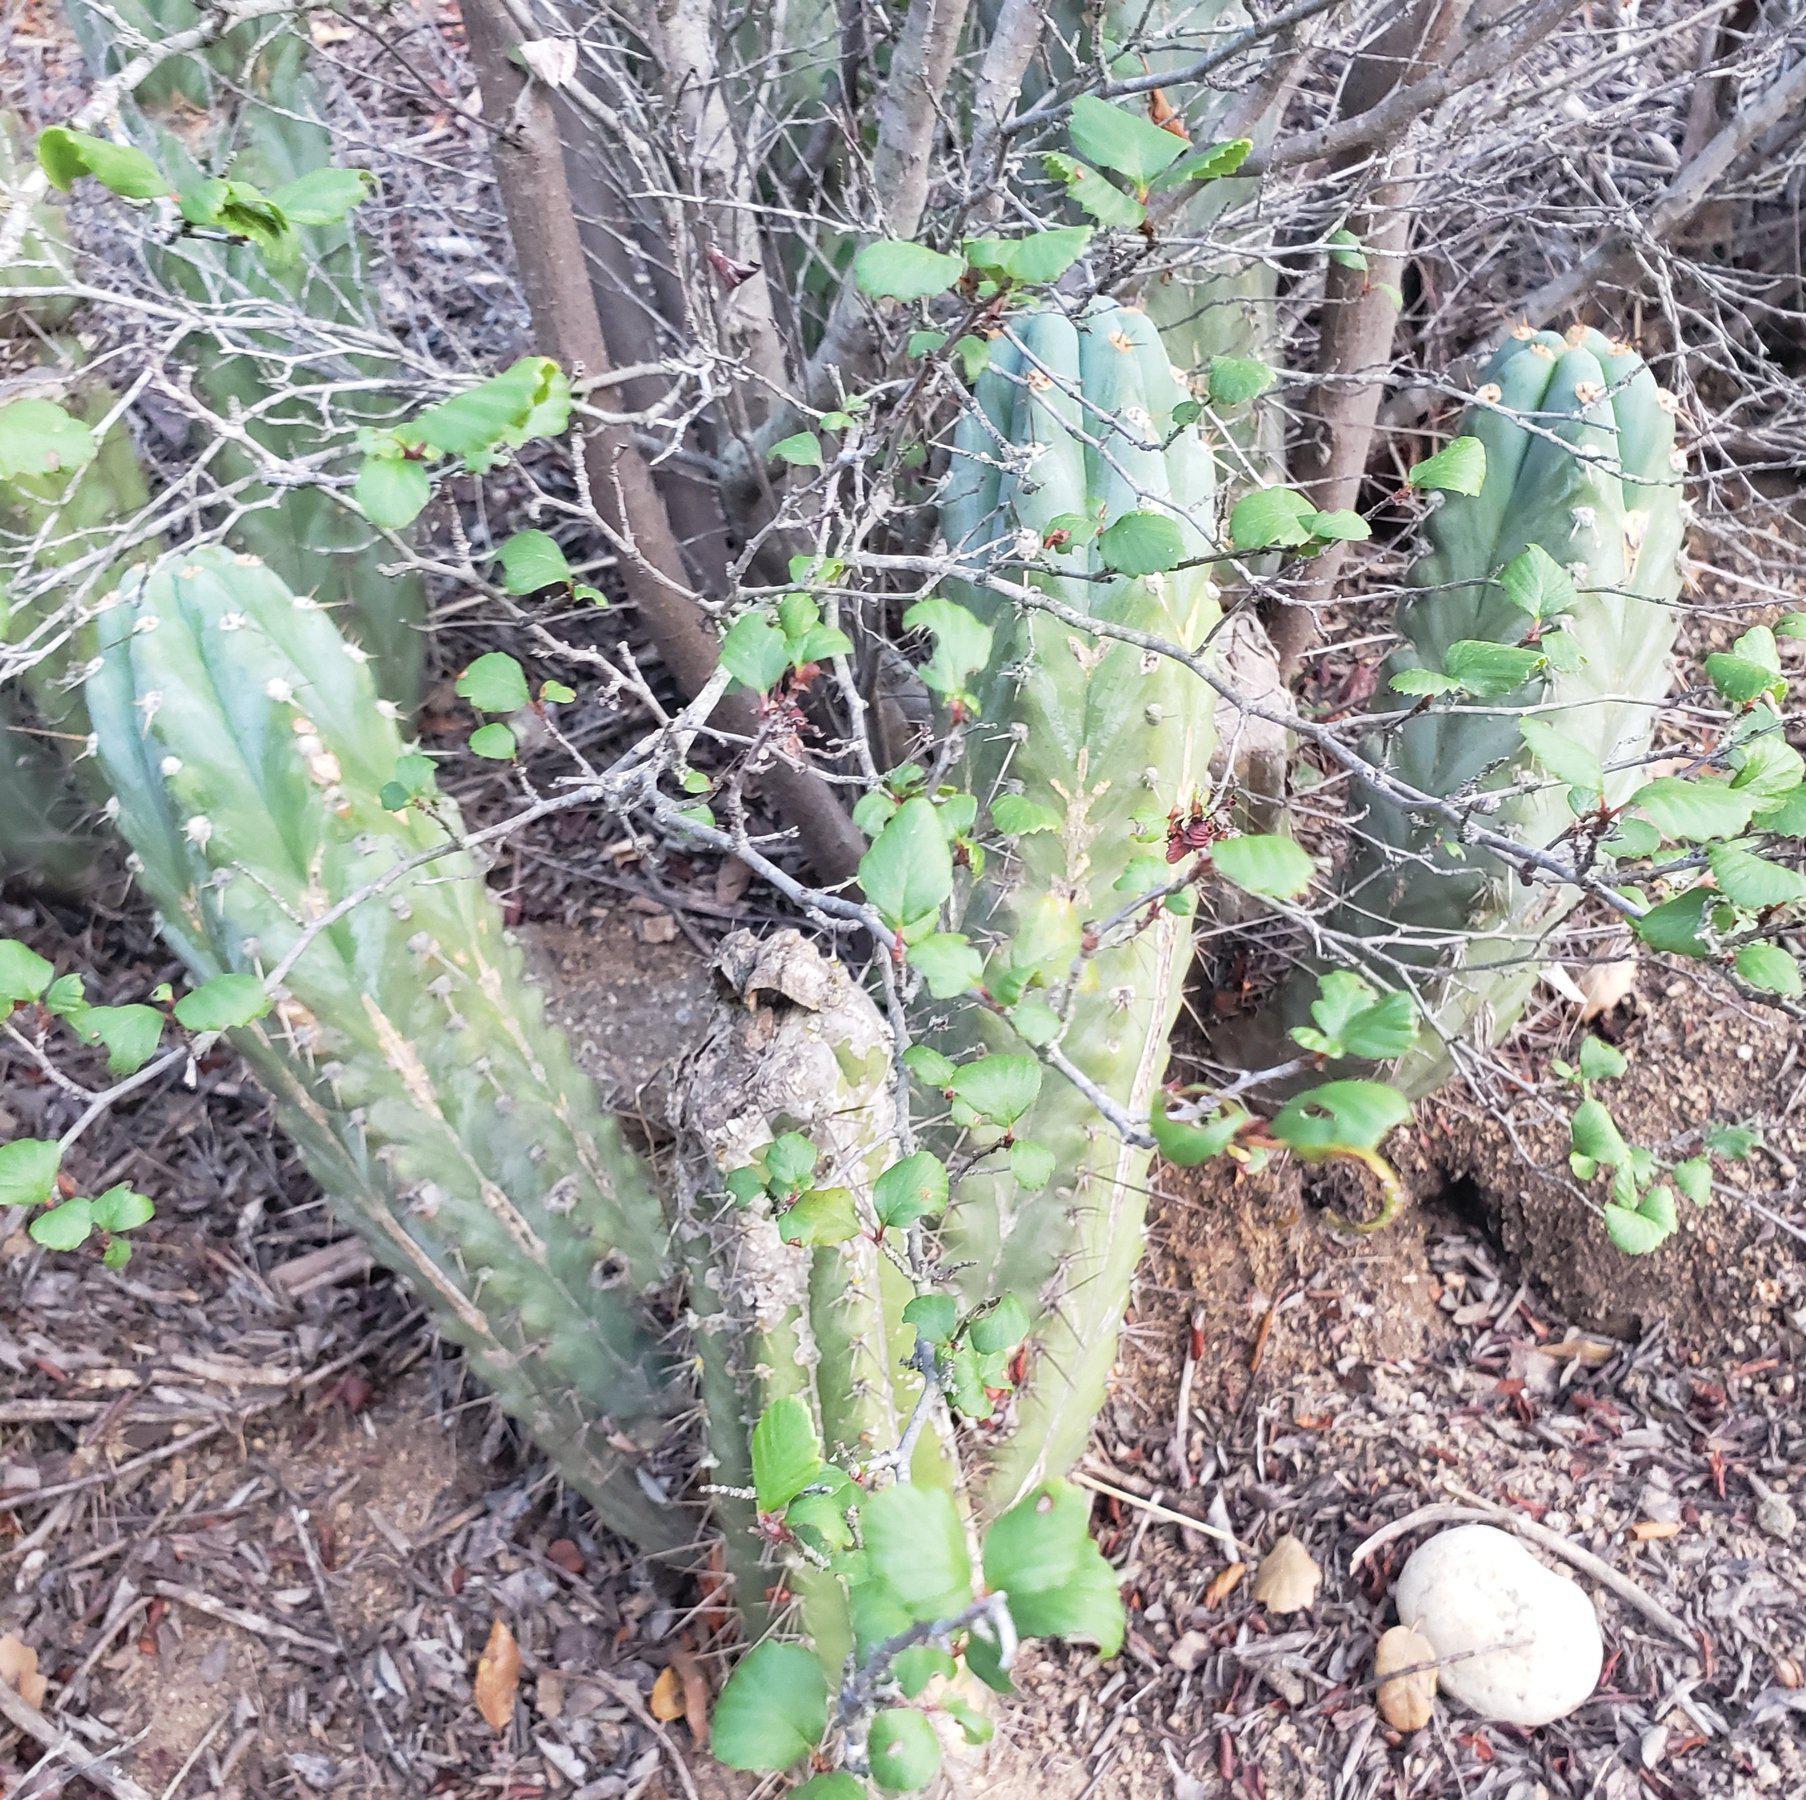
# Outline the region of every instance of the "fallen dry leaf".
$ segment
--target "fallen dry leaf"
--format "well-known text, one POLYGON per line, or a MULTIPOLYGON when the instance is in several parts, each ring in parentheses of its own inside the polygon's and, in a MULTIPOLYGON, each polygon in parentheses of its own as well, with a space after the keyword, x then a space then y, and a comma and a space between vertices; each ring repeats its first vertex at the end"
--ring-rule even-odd
POLYGON ((1239 1560, 1231 1563, 1216 1576, 1209 1585, 1204 1596, 1204 1604, 1207 1609, 1213 1609, 1222 1603, 1240 1584, 1246 1573, 1247 1565, 1239 1560))
POLYGON ((1539 1346, 1542 1355, 1558 1361, 1573 1360, 1585 1366, 1597 1366, 1609 1360, 1622 1346, 1616 1342, 1591 1337, 1575 1335, 1556 1343, 1539 1346))
POLYGON ((1277 1540, 1262 1560, 1254 1584, 1254 1598, 1270 1612, 1283 1615, 1308 1609, 1313 1603, 1322 1579, 1322 1571, 1300 1539, 1287 1532, 1277 1540))
POLYGON ((709 1733, 711 1694, 706 1675, 698 1659, 688 1651, 680 1648, 673 1651, 673 1664, 683 1684, 685 1719, 692 1738, 699 1747, 707 1745, 709 1733))
POLYGON ((513 1716, 522 1669, 522 1661, 516 1639, 504 1620, 494 1620, 488 1641, 479 1660, 473 1688, 476 1705, 482 1717, 498 1733, 506 1730, 513 1716))
POLYGON ((1633 993, 1637 977, 1637 963, 1632 957, 1608 962, 1589 964, 1578 972, 1576 983, 1582 997, 1580 1022, 1584 1024, 1614 1009, 1633 993))
POLYGON ((47 1693, 47 1681, 39 1672, 36 1652, 15 1635, 0 1635, 0 1681, 11 1687, 32 1708, 41 1709, 47 1693))
POLYGON ((670 1723, 684 1714, 682 1681, 674 1667, 667 1666, 660 1670, 655 1680, 650 1698, 649 1708, 653 1716, 661 1722, 670 1723))
POLYGON ((1415 1631, 1401 1625, 1391 1628, 1381 1636, 1375 1651, 1375 1671, 1379 1681, 1375 1702, 1384 1720, 1395 1729, 1409 1734, 1423 1728, 1430 1720, 1436 1686, 1435 1653, 1433 1646, 1415 1631))
POLYGON ((1630 1535, 1639 1543, 1666 1539, 1678 1535, 1682 1525, 1677 1521, 1666 1521, 1647 1519, 1638 1522, 1632 1526, 1630 1535))

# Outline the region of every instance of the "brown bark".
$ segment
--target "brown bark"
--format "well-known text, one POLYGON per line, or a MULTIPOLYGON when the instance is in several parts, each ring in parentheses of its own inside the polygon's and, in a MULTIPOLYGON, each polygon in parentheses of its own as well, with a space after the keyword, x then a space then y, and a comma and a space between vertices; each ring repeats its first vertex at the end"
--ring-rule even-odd
MULTIPOLYGON (((570 194, 551 93, 509 57, 519 37, 500 0, 464 0, 463 15, 487 117, 496 127, 493 163, 539 345, 574 377, 603 375, 615 367, 599 318, 570 194)), ((686 697, 699 692, 718 666, 717 636, 689 586, 682 551, 649 468, 626 427, 583 420, 580 451, 597 513, 617 552, 620 577, 639 622, 686 697)), ((779 760, 758 777, 787 823, 794 827, 819 877, 833 882, 852 876, 864 841, 820 773, 779 760)), ((758 732, 758 709, 745 695, 733 695, 718 705, 711 722, 722 730, 750 738, 758 732)))

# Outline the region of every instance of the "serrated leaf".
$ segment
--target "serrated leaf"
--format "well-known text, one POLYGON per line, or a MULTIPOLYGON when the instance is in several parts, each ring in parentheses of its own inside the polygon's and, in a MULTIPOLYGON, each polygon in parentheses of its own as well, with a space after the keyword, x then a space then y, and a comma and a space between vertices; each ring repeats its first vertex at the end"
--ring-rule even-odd
POLYGON ((762 694, 768 692, 790 667, 792 655, 790 644, 784 633, 758 612, 749 612, 735 621, 724 635, 720 653, 721 664, 735 679, 751 690, 762 694))
POLYGON ((1117 1578, 1088 1533, 1089 1506, 1082 1494, 1065 1481, 1055 1481, 1040 1487, 994 1521, 986 1535, 982 1552, 986 1585, 1005 1594, 1016 1629, 1023 1635, 1089 1640, 1107 1658, 1121 1649, 1127 1625, 1117 1578))
POLYGON ((1600 759, 1594 751, 1550 719, 1529 715, 1519 720, 1519 732, 1535 761, 1557 780, 1595 795, 1603 792, 1604 772, 1600 759))
POLYGON ((38 160, 53 186, 67 192, 82 174, 90 175, 121 198, 140 201, 170 196, 173 185, 147 154, 137 149, 67 127, 53 126, 40 134, 37 147, 38 160))
POLYGON ((871 298, 890 298, 908 302, 930 298, 949 290, 964 273, 964 259, 913 242, 887 239, 865 245, 854 258, 854 275, 859 291, 871 298))
POLYGON ((32 1207, 46 1202, 54 1191, 62 1153, 59 1145, 55 1140, 14 1139, 0 1148, 0 1207, 32 1207))
POLYGON ((1755 800, 1747 789, 1737 789, 1718 779, 1663 776, 1646 784, 1633 795, 1629 804, 1644 813, 1667 839, 1704 844, 1738 835, 1749 824, 1755 800))
POLYGON ((1708 887, 1697 886, 1658 905, 1633 923, 1633 929, 1641 940, 1660 952, 1698 958, 1712 955, 1712 947, 1706 936, 1707 914, 1720 904, 1717 894, 1708 887))
POLYGON ((1642 1212, 1609 1202, 1604 1208, 1602 1214, 1611 1242, 1624 1254, 1634 1256, 1650 1254, 1671 1236, 1674 1228, 1672 1223, 1665 1223, 1642 1212))
POLYGON ((1275 373, 1266 363, 1256 358, 1219 355, 1211 357, 1208 373, 1208 394, 1213 405, 1225 407, 1245 403, 1268 391, 1274 383, 1275 373))
POLYGON ((1230 539, 1236 549, 1251 551, 1279 547, 1296 547, 1309 541, 1311 533, 1304 520, 1316 513, 1316 508, 1302 494, 1285 487, 1258 488, 1243 496, 1232 509, 1230 520, 1230 539))
POLYGON ((90 1204, 93 1226, 109 1233, 124 1233, 140 1228, 154 1216, 154 1205, 150 1198, 121 1183, 94 1198, 90 1204))
POLYGON ((1059 829, 1060 814, 1051 804, 1021 795, 1005 794, 993 801, 991 809, 992 821, 999 832, 1009 836, 1026 836, 1042 831, 1059 829))
POLYGON ((1797 960, 1778 946, 1765 943, 1752 943, 1739 948, 1734 959, 1737 974, 1752 987, 1788 998, 1798 998, 1806 989, 1797 960))
POLYGON ((728 1767, 751 1772, 776 1772, 787 1768, 816 1747, 826 1732, 829 1694, 826 1679, 814 1654, 802 1645, 767 1641, 752 1648, 733 1669, 711 1715, 710 1748, 715 1758, 728 1767))
POLYGON ((794 1245, 825 1246, 845 1242, 859 1235, 862 1229, 853 1194, 844 1187, 805 1190, 778 1218, 779 1234, 784 1243, 794 1245))
POLYGON ((949 1085, 954 1099, 974 1116, 1004 1128, 1012 1127, 1030 1108, 1039 1094, 1042 1078, 1041 1064, 1031 1055, 987 1055, 957 1067, 949 1085))
POLYGON ((917 671, 926 686, 943 695, 963 694, 972 676, 987 665, 992 654, 993 630, 965 606, 936 596, 913 603, 903 615, 906 629, 930 632, 934 641, 933 655, 917 671))
POLYGON ((339 223, 359 204, 375 192, 378 185, 373 173, 365 169, 318 167, 277 188, 269 197, 292 225, 308 227, 328 226, 339 223))
POLYGON ((1372 535, 1371 526, 1357 513, 1346 508, 1325 512, 1312 512, 1302 515, 1301 522, 1313 538, 1333 542, 1357 542, 1369 540, 1372 535))
POLYGON ((500 545, 497 553, 503 569, 505 591, 514 595, 530 595, 552 586, 569 584, 574 576, 562 548, 549 533, 534 528, 514 533, 500 545))
POLYGON ((387 530, 401 530, 412 523, 432 499, 432 481, 423 463, 395 456, 373 456, 366 458, 353 485, 353 496, 371 522, 387 530))
POLYGON ((1225 1152, 1252 1117, 1245 1109, 1232 1104, 1221 1109, 1209 1119, 1196 1123, 1175 1120, 1168 1116, 1166 1094, 1157 1091, 1150 1112, 1150 1129, 1161 1157, 1178 1167, 1195 1167, 1225 1152))
POLYGON ((1743 656, 1726 652, 1714 652, 1705 658, 1706 675, 1721 695, 1735 705, 1749 705, 1769 694, 1778 699, 1785 695, 1786 681, 1776 670, 1743 656))
POLYGON ((756 1505, 760 1513, 777 1513, 814 1481, 822 1466, 821 1446, 809 1407, 800 1396, 788 1395, 778 1398, 765 1408, 751 1434, 750 1449, 756 1505))
POLYGON ((1407 486, 1415 489, 1451 491, 1471 497, 1477 495, 1484 484, 1486 471, 1486 449, 1480 439, 1461 435, 1432 456, 1412 467, 1406 476, 1407 486))
POLYGON ((1230 883, 1254 895, 1283 900, 1298 897, 1308 889, 1316 873, 1314 861, 1296 841, 1283 835, 1244 835, 1222 840, 1211 847, 1210 855, 1214 868, 1230 883))
POLYGON ((1545 660, 1542 650, 1482 640, 1460 640, 1449 645, 1444 658, 1446 672, 1457 680, 1465 691, 1482 700, 1501 698, 1520 688, 1540 670, 1545 660))
POLYGON ((1462 684, 1453 676, 1436 670, 1424 668, 1405 668, 1391 675, 1389 686, 1395 691, 1411 697, 1435 696, 1460 690, 1462 684))
POLYGON ((37 1000, 46 990, 54 977, 54 966, 19 940, 0 940, 0 1006, 15 1005, 37 1000))
POLYGON ((1730 901, 1753 911, 1796 903, 1806 898, 1806 876, 1736 844, 1716 844, 1708 851, 1708 859, 1717 888, 1730 901))
POLYGON ((481 712, 511 714, 527 706, 530 698, 526 677, 518 661, 507 653, 491 652, 478 657, 458 679, 455 691, 481 712))
POLYGON ((1050 176, 1065 186, 1072 199, 1106 228, 1135 228, 1146 219, 1146 207, 1086 164, 1061 152, 1044 154, 1043 164, 1050 176))
POLYGON ((1165 171, 1158 184, 1162 189, 1184 182, 1199 182, 1227 177, 1234 174, 1242 165, 1253 150, 1253 141, 1244 137, 1215 143, 1176 162, 1165 171))
POLYGON ((789 465, 819 470, 824 467, 822 445, 813 432, 803 431, 788 436, 772 446, 771 456, 789 465))
POLYGON ((911 942, 907 955, 908 963, 922 974, 934 999, 952 999, 971 991, 981 983, 984 966, 984 956, 965 936, 955 933, 934 933, 911 942))
POLYGON ((1186 147, 1183 139, 1153 124, 1144 113, 1122 108, 1093 95, 1081 95, 1074 101, 1068 123, 1069 138, 1077 154, 1089 162, 1125 177, 1135 188, 1144 189, 1176 160, 1186 147))
POLYGON ((1097 536, 1097 552, 1106 567, 1122 575, 1139 576, 1168 572, 1178 567, 1186 557, 1185 539, 1178 521, 1168 513, 1138 509, 1121 515, 1097 536))
POLYGON ((1704 1204, 1710 1199, 1712 1183, 1711 1165, 1708 1158, 1701 1156, 1688 1159, 1674 1166, 1670 1173, 1679 1190, 1697 1204, 1704 1204))
POLYGON ((1069 226, 1041 230, 1022 238, 980 238, 967 240, 965 248, 968 265, 993 280, 1010 280, 1021 284, 1040 285, 1057 281, 1086 250, 1095 232, 1091 226, 1069 226))
POLYGON ((164 1015, 155 1008, 140 1004, 86 1008, 71 1016, 70 1024, 83 1038, 101 1043, 107 1049, 107 1068, 114 1076, 134 1073, 151 1059, 158 1046, 164 1025, 164 1015))
POLYGON ((953 890, 953 870, 950 850, 932 802, 921 795, 903 802, 860 861, 859 878, 868 900, 891 928, 910 936, 937 920, 940 907, 953 890))
POLYGON ((873 1207, 879 1221, 889 1228, 904 1228, 925 1217, 938 1217, 945 1209, 951 1192, 946 1165, 930 1151, 917 1151, 891 1165, 878 1177, 873 1189, 873 1207))
POLYGON ((174 1015, 178 1023, 191 1032, 204 1033, 241 1028, 269 1014, 272 1003, 259 977, 248 973, 228 973, 211 979, 174 1002, 174 1015))
POLYGON ((1028 1335, 1032 1327, 1032 1320, 1026 1307, 1016 1295, 1005 1292, 995 1304, 974 1318, 969 1328, 968 1337, 974 1349, 982 1356, 1006 1354, 1015 1350, 1028 1335))
POLYGON ((1056 1159, 1052 1149, 1031 1139, 1018 1139, 1009 1146, 1008 1156, 1012 1178, 1024 1189, 1030 1192, 1041 1192, 1051 1180, 1056 1168, 1056 1159))
POLYGON ((513 759, 518 749, 518 742, 511 728, 501 722, 492 722, 481 727, 472 733, 468 741, 468 746, 472 753, 487 760, 508 761, 513 759))
POLYGON ((1324 1084, 1290 1099, 1271 1123, 1270 1135, 1310 1161, 1336 1155, 1374 1152, 1389 1133, 1410 1116, 1410 1102, 1395 1088, 1385 1083, 1363 1080, 1340 1080, 1324 1084))
POLYGON ((959 1314, 958 1304, 952 1295, 940 1292, 931 1292, 919 1295, 906 1304, 901 1315, 904 1322, 913 1326, 921 1336, 938 1343, 949 1341, 957 1329, 959 1314))
POLYGON ((908 1620, 923 1622, 949 1617, 963 1609, 972 1599, 972 1573, 964 1528, 950 1492, 914 1483, 897 1483, 871 1496, 862 1505, 860 1519, 870 1569, 908 1620))
POLYGON ((72 1251, 85 1242, 94 1228, 93 1209, 91 1200, 78 1197, 64 1202, 34 1217, 28 1227, 29 1237, 46 1248, 58 1251, 72 1251))
POLYGON ((1614 1079, 1623 1074, 1628 1066, 1625 1056, 1618 1048, 1590 1034, 1582 1043, 1578 1059, 1578 1071, 1582 1079, 1589 1081, 1614 1079))
POLYGON ((1557 617, 1573 609, 1578 597, 1573 582, 1565 569, 1539 545, 1533 544, 1506 565, 1500 576, 1501 585, 1510 601, 1538 622, 1557 617))
POLYGON ((0 481, 76 472, 94 460, 98 446, 88 425, 51 400, 27 397, 0 406, 0 481))

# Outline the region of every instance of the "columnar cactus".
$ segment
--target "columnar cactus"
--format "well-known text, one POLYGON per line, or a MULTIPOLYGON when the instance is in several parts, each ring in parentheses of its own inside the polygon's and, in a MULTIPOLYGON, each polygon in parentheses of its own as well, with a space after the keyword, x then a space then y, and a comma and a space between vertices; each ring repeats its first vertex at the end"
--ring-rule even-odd
MULTIPOLYGON (((379 360, 325 344, 336 326, 367 338, 367 254, 354 225, 307 227, 305 254, 293 268, 273 270, 258 250, 188 236, 155 253, 158 276, 191 300, 210 303, 246 293, 293 305, 322 328, 315 346, 300 344, 293 332, 241 331, 232 340, 199 345, 194 356, 194 383, 209 405, 227 417, 242 415, 247 433, 274 462, 311 456, 347 426, 381 422, 383 408, 357 392, 391 373, 379 360), (270 368, 290 372, 298 352, 346 377, 330 418, 301 390, 272 405, 270 368)), ((230 169, 267 192, 334 162, 333 138, 309 64, 309 45, 289 20, 238 26, 204 51, 164 61, 120 112, 127 134, 183 186, 230 169), (187 130, 195 118, 208 119, 214 129, 198 143, 187 130)), ((272 489, 261 480, 265 460, 230 441, 221 441, 212 462, 216 479, 235 485, 226 534, 233 547, 264 559, 290 586, 343 609, 350 630, 372 654, 381 691, 411 713, 417 701, 424 649, 425 585, 419 573, 387 569, 398 558, 334 493, 313 482, 272 489)), ((72 10, 91 61, 109 71, 148 42, 193 25, 200 14, 190 0, 126 0, 102 13, 77 0, 72 10), (122 47, 121 23, 134 32, 133 47, 122 47)))
POLYGON ((86 692, 114 810, 170 943, 198 979, 245 972, 269 984, 274 1010, 232 1034, 276 1096, 282 1119, 338 1210, 380 1258, 415 1284, 446 1334, 467 1348, 477 1371, 613 1526, 649 1549, 676 1549, 690 1536, 681 1507, 658 1501, 650 1461, 676 1400, 644 1300, 666 1277, 665 1230, 643 1166, 596 1103, 543 1012, 443 795, 387 808, 380 797, 404 752, 392 703, 378 701, 365 654, 346 642, 317 600, 296 595, 256 560, 206 548, 130 575, 101 619, 105 655, 86 692))
MULTIPOLYGON (((1567 757, 1538 758, 1537 735, 1554 731, 1600 768, 1604 802, 1618 804, 1642 781, 1639 764, 1670 681, 1684 516, 1673 403, 1630 347, 1578 326, 1564 336, 1520 328, 1492 360, 1462 430, 1485 446, 1485 480, 1476 495, 1447 494, 1428 523, 1429 551, 1417 564, 1396 624, 1403 641, 1386 666, 1376 706, 1411 707, 1410 694, 1425 695, 1406 722, 1368 745, 1377 763, 1431 796, 1481 801, 1490 824, 1530 847, 1545 848, 1574 824, 1567 757), (1437 700, 1438 676, 1472 665, 1474 644, 1544 650, 1526 678, 1502 691, 1483 674, 1450 690, 1458 711, 1437 700)), ((1575 890, 1527 881, 1489 855, 1448 849, 1448 824, 1370 790, 1336 925, 1435 983, 1438 1039, 1403 1074, 1407 1086, 1425 1090, 1447 1070, 1445 1039, 1473 1033, 1488 1041, 1513 1022, 1536 978, 1541 939, 1577 900, 1575 890)))
MULTIPOLYGON (((807 1633, 830 1676, 837 1680, 853 1641, 841 1585, 801 1558, 771 1567, 762 1556, 752 1485, 751 1431, 773 1401, 794 1397, 807 1405, 829 1459, 854 1469, 894 1453, 923 1384, 907 1365, 915 1334, 900 1316, 915 1291, 907 1274, 877 1242, 871 1188, 898 1155, 899 1123, 891 1076, 892 1038, 874 1003, 845 970, 796 931, 762 937, 739 931, 723 945, 718 965, 728 997, 687 1075, 675 1236, 688 1268, 693 1342, 707 1421, 707 1470, 738 1604, 753 1622, 782 1613, 786 1591, 801 1597, 807 1633), (801 1175, 782 1160, 790 1150, 810 1165, 801 1175)), ((910 1465, 917 1479, 945 1484, 950 1468, 938 1433, 927 1431, 910 1465)))
MULTIPOLYGON (((997 594, 978 574, 962 597, 995 633, 966 750, 970 786, 1012 837, 971 886, 962 924, 990 954, 985 984, 1003 1010, 977 1027, 992 1051, 1053 1043, 1125 1113, 1144 1115, 1164 1072, 1189 949, 1185 920, 1135 899, 1161 872, 1169 811, 1190 805, 1205 782, 1212 741, 1210 689, 1172 660, 1083 630, 997 594)), ((1075 320, 1052 308, 1018 317, 997 341, 959 434, 941 522, 951 549, 1087 615, 1195 649, 1218 616, 1206 568, 1215 483, 1212 461, 1192 426, 1175 426, 1174 411, 1188 398, 1145 315, 1100 301, 1075 320), (1191 567, 1142 576, 1114 572, 1138 562, 1130 540, 1141 526, 1178 544, 1191 567)), ((1051 1071, 1017 1133, 1053 1151, 1054 1176, 1044 1192, 1030 1192, 1007 1172, 967 1174, 948 1222, 946 1252, 976 1298, 1008 1289, 1041 1315, 1014 1434, 998 1448, 986 1507, 999 1511, 1078 1456, 1103 1392, 1142 1239, 1149 1154, 1111 1129, 1082 1089, 1051 1071)))

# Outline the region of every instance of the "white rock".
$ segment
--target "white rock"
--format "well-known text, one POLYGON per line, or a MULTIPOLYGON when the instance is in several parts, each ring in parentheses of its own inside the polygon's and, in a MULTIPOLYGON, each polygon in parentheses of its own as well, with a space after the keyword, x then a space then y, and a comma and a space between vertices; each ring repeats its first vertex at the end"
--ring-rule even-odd
POLYGON ((1575 1582, 1543 1565, 1513 1534, 1477 1523, 1448 1529, 1426 1542, 1407 1560, 1396 1585, 1395 1600, 1401 1622, 1420 1633, 1446 1661, 1438 1673, 1442 1691, 1482 1717, 1525 1726, 1544 1725, 1573 1711, 1593 1692, 1603 1665, 1603 1641, 1591 1601, 1575 1582))

